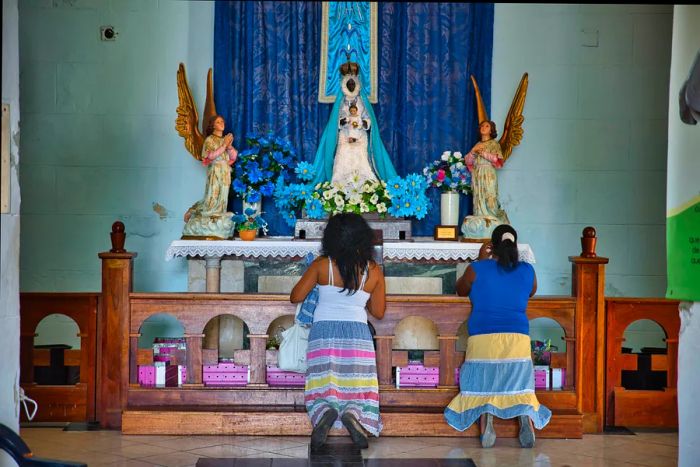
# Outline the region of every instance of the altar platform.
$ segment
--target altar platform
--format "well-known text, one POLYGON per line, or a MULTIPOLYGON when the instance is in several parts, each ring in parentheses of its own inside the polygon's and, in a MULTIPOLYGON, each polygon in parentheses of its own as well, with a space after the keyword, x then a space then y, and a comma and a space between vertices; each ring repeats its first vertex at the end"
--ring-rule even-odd
MULTIPOLYGON (((237 292, 288 293, 305 268, 304 257, 309 253, 319 255, 321 247, 321 240, 302 240, 291 237, 263 237, 253 241, 231 240, 210 241, 196 240, 174 240, 169 246, 165 255, 166 261, 181 256, 189 259, 188 292, 237 292), (255 262, 259 267, 254 271, 243 262, 255 262)), ((456 241, 436 241, 429 237, 414 237, 411 241, 385 240, 380 248, 383 263, 388 263, 385 269, 389 293, 420 293, 433 294, 454 293, 453 284, 457 277, 462 274, 468 263, 477 259, 481 244, 456 241)), ((535 264, 535 256, 529 244, 518 244, 520 260, 535 264)))

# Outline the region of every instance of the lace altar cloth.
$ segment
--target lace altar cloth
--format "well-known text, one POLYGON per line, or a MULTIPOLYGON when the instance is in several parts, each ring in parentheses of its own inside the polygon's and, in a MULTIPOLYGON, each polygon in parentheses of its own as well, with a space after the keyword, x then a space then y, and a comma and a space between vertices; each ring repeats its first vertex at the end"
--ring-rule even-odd
MULTIPOLYGON (((166 252, 165 259, 169 260, 175 257, 221 257, 225 256, 263 258, 303 257, 308 253, 319 254, 321 242, 317 240, 294 240, 290 237, 263 237, 252 241, 230 240, 213 241, 195 240, 176 240, 171 243, 166 252)), ((383 256, 385 260, 402 261, 420 260, 449 261, 476 261, 481 244, 461 242, 436 241, 429 237, 415 237, 413 241, 388 241, 383 244, 383 256)), ((535 263, 534 253, 528 244, 519 244, 519 259, 524 262, 535 263)))

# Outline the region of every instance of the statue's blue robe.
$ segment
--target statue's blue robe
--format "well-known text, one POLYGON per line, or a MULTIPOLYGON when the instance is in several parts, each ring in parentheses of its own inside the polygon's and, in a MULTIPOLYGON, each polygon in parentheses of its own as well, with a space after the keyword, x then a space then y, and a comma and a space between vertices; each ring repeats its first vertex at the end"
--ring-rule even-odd
MULTIPOLYGON (((315 175, 314 184, 331 181, 333 172, 333 166, 338 136, 338 130, 339 112, 345 96, 340 92, 337 97, 332 109, 327 125, 321 137, 313 164, 315 175)), ((382 143, 376 118, 371 105, 363 92, 359 93, 369 117, 371 124, 368 152, 370 164, 380 180, 387 180, 397 175, 385 147, 382 143)))

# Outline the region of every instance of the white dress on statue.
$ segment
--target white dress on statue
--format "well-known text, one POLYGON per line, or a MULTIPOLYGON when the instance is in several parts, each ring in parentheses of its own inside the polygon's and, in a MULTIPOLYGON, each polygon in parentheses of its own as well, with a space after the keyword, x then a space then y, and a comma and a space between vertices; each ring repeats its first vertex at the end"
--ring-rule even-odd
POLYGON ((371 124, 369 118, 363 120, 359 115, 353 116, 341 111, 340 118, 346 120, 344 124, 339 126, 339 131, 333 169, 332 182, 337 182, 343 185, 348 181, 356 177, 361 182, 367 180, 379 181, 369 162, 368 147, 368 131, 371 124), (367 126, 366 130, 363 126, 363 122, 367 126))

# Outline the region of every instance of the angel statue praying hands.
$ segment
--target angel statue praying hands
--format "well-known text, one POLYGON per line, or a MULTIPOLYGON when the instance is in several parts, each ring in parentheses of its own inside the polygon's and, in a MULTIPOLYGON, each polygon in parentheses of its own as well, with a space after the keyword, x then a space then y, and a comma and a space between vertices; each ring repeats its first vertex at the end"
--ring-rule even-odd
POLYGON ((224 134, 225 126, 224 118, 216 114, 212 90, 211 70, 209 71, 207 87, 207 97, 205 107, 205 120, 207 124, 203 135, 198 128, 198 115, 186 79, 184 65, 181 64, 177 74, 179 104, 177 112, 176 128, 179 134, 185 138, 185 145, 189 152, 207 168, 204 197, 192 205, 184 215, 185 226, 183 230, 182 239, 227 239, 233 236, 234 223, 232 219, 233 213, 227 211, 229 190, 231 185, 231 167, 237 159, 238 152, 233 145, 234 137, 231 133, 224 134))
POLYGON ((518 145, 522 139, 522 123, 525 119, 522 115, 528 84, 528 76, 526 72, 522 78, 504 125, 504 133, 500 140, 496 140, 497 135, 496 124, 488 118, 480 93, 478 86, 473 76, 471 78, 475 89, 479 122, 479 130, 480 140, 469 152, 465 158, 465 163, 472 176, 473 204, 473 215, 465 217, 461 229, 466 240, 483 241, 489 239, 494 228, 501 224, 509 224, 508 216, 501 206, 498 199, 498 185, 496 169, 500 169, 511 154, 513 147, 518 145))

